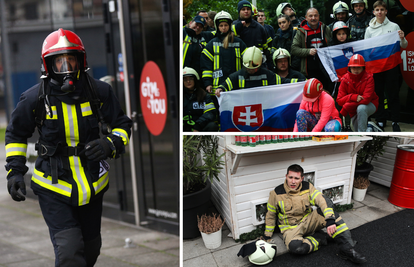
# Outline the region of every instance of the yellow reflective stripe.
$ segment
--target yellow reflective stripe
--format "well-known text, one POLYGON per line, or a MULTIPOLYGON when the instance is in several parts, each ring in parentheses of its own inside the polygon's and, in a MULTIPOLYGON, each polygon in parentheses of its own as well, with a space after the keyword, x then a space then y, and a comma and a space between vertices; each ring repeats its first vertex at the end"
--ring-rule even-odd
POLYGON ((289 229, 293 229, 297 227, 297 225, 292 226, 288 225, 279 225, 279 229, 282 231, 288 230, 289 229))
POLYGON ((300 222, 304 221, 304 220, 311 212, 312 211, 308 210, 308 213, 302 218, 300 222))
MULTIPOLYGON (((81 206, 89 203, 91 196, 91 189, 85 174, 80 158, 76 156, 69 156, 69 163, 73 178, 77 185, 78 191, 78 205, 81 206)), ((78 145, 79 141, 79 133, 78 120, 76 110, 76 105, 69 105, 62 102, 62 109, 64 118, 65 132, 65 136, 67 145, 74 147, 78 145)))
POLYGON ((336 227, 337 231, 332 235, 332 238, 335 238, 336 236, 349 229, 345 223, 342 224, 337 226, 336 227))
POLYGON ((283 221, 284 224, 288 225, 288 220, 284 205, 284 201, 279 201, 278 204, 281 210, 281 213, 286 215, 282 216, 278 217, 283 221))
POLYGON ((49 176, 46 178, 44 178, 44 173, 41 172, 36 169, 35 168, 33 173, 32 180, 32 181, 40 186, 57 193, 63 195, 67 197, 71 196, 72 189, 72 185, 62 180, 58 179, 58 183, 56 184, 52 184, 52 178, 53 177, 49 176))
POLYGON ((327 217, 330 215, 334 215, 333 209, 331 208, 326 208, 323 213, 324 213, 324 216, 327 217))
POLYGON ((309 237, 306 237, 306 239, 310 240, 314 247, 313 251, 317 251, 319 247, 319 243, 316 239, 311 236, 307 236, 309 237))
POLYGON ((204 70, 202 74, 202 78, 206 78, 213 77, 213 71, 209 70, 204 70))
POLYGON ((46 114, 46 119, 49 120, 57 120, 57 111, 56 106, 51 106, 52 118, 51 118, 47 115, 46 114))
POLYGON ((276 84, 281 84, 281 77, 278 75, 276 75, 276 84))
POLYGON ((220 48, 218 44, 216 43, 213 44, 214 60, 214 71, 219 70, 220 66, 220 61, 219 63, 220 57, 219 58, 220 48))
POLYGON ((298 79, 294 79, 296 78, 292 79, 291 78, 291 83, 297 83, 298 81, 298 79))
POLYGON ((213 56, 205 47, 202 52, 206 57, 207 55, 207 59, 208 57, 212 62, 213 60, 213 56))
POLYGON ((235 48, 236 62, 236 71, 240 70, 241 68, 241 59, 240 48, 235 48))
POLYGON ((81 103, 81 107, 82 115, 83 117, 88 116, 93 114, 92 111, 91 107, 89 102, 84 102, 86 103, 81 103))
POLYGON ((238 34, 236 31, 236 27, 234 23, 232 26, 232 30, 237 37, 238 34))
POLYGON ((104 189, 107 185, 109 181, 108 172, 106 172, 99 180, 93 183, 93 186, 95 191, 95 195, 97 194, 104 189))
POLYGON ((268 211, 275 213, 276 213, 276 207, 275 207, 269 203, 268 202, 267 207, 268 211))
POLYGON ((129 137, 127 133, 124 129, 119 128, 115 128, 112 130, 112 134, 114 135, 122 138, 124 145, 127 145, 129 142, 129 137))
POLYGON ((267 86, 268 85, 268 81, 266 80, 262 80, 262 84, 263 86, 267 86))
POLYGON ((191 39, 188 35, 184 38, 183 45, 183 68, 184 66, 185 59, 188 51, 189 46, 191 43, 191 39))
POLYGON ((272 43, 272 38, 270 37, 268 37, 266 44, 270 43, 271 41, 272 43))
POLYGON ((229 77, 228 79, 227 77, 226 82, 229 92, 230 91, 233 89, 232 83, 229 77))
POLYGON ((214 106, 213 108, 206 110, 204 110, 203 114, 215 109, 214 106))
POLYGON ((265 230, 265 232, 269 232, 273 233, 275 228, 275 226, 270 226, 266 225, 265 230))
POLYGON ((315 200, 318 195, 321 194, 318 190, 315 190, 310 197, 311 199, 310 198, 310 203, 313 205, 315 205, 315 200))
POLYGON ((6 159, 7 157, 16 156, 22 156, 26 157, 27 149, 27 144, 23 143, 10 143, 5 146, 6 154, 6 159))

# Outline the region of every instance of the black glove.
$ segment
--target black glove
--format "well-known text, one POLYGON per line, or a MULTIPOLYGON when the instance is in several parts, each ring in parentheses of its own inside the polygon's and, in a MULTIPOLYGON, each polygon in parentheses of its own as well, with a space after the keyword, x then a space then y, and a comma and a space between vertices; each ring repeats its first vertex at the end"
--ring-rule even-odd
POLYGON ((85 145, 85 149, 81 152, 80 153, 81 156, 84 155, 86 156, 88 160, 94 161, 98 161, 103 160, 109 157, 114 158, 116 154, 116 149, 114 144, 112 140, 109 136, 102 137, 104 138, 94 140, 85 145))
POLYGON ((25 200, 26 190, 26 186, 24 180, 23 175, 19 174, 15 174, 15 175, 8 179, 8 181, 7 185, 8 191, 11 196, 13 200, 20 202, 25 200), (20 188, 22 194, 19 193, 18 190, 20 188))

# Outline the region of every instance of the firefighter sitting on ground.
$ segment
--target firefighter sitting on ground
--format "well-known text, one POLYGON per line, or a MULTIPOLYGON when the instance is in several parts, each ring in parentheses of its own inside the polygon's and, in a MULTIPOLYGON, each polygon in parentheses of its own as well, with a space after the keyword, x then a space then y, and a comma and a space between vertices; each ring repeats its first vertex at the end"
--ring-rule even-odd
POLYGON ((286 177, 284 184, 277 186, 270 194, 267 206, 268 210, 265 221, 266 226, 264 239, 270 239, 275 231, 275 227, 278 227, 283 235, 283 239, 290 253, 297 254, 307 254, 318 250, 321 245, 327 245, 327 235, 320 231, 326 226, 327 233, 338 245, 340 250, 339 255, 342 259, 350 260, 356 263, 361 263, 366 262, 366 258, 354 250, 354 246, 356 242, 352 239, 350 231, 342 218, 337 213, 333 211, 333 203, 314 187, 311 183, 304 181, 303 168, 299 165, 295 164, 288 167, 286 177), (317 210, 313 210, 311 206, 317 206, 317 210))

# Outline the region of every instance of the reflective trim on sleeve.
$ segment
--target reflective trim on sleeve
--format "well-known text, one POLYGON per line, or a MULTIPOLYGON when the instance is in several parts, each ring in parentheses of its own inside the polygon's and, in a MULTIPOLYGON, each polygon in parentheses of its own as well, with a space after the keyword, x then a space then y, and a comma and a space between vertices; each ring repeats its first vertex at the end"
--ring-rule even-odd
POLYGON ((106 172, 99 180, 93 183, 93 186, 95 191, 95 195, 97 194, 104 189, 107 185, 109 181, 108 172, 106 172))
POLYGON ((275 228, 275 226, 272 226, 266 225, 265 230, 265 232, 273 233, 275 228))
POLYGON ((188 50, 188 49, 192 42, 191 43, 191 39, 188 35, 184 38, 183 45, 183 68, 184 66, 185 60, 188 50))
POLYGON ((310 203, 313 205, 315 205, 315 200, 317 196, 321 194, 318 190, 315 190, 312 194, 311 196, 310 194, 310 203))
POLYGON ((204 70, 202 74, 202 78, 212 78, 213 76, 213 71, 209 70, 204 70))
POLYGON ((27 151, 27 144, 23 143, 10 143, 5 146, 6 154, 6 159, 7 157, 16 156, 21 156, 26 157, 27 151))
POLYGON ((205 56, 208 56, 206 57, 212 61, 213 61, 213 56, 205 47, 202 52, 205 56))
POLYGON ((125 146, 129 143, 129 138, 127 132, 123 129, 119 128, 115 128, 112 130, 112 134, 122 138, 123 142, 125 146))
POLYGON ((337 231, 332 235, 332 238, 335 238, 336 236, 349 229, 345 223, 342 224, 337 226, 336 227, 337 231))
POLYGON ((267 206, 268 211, 275 213, 276 213, 276 207, 275 207, 272 205, 268 203, 267 206))
POLYGON ((326 208, 323 212, 325 217, 329 217, 330 215, 334 215, 333 209, 331 208, 326 208))

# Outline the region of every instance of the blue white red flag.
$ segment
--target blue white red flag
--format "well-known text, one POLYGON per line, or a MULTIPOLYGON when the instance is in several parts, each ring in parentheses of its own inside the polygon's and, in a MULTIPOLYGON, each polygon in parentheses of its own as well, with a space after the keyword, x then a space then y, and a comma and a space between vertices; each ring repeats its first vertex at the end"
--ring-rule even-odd
POLYGON ((364 57, 366 64, 366 71, 373 73, 379 73, 391 69, 401 63, 400 40, 398 32, 393 32, 386 34, 371 38, 323 48, 318 49, 317 51, 323 65, 330 77, 332 81, 336 81, 346 73, 349 60, 354 54, 359 54, 364 57))
POLYGON ((301 102, 303 89, 305 82, 276 85, 222 92, 219 99, 221 131, 226 132, 232 132, 239 131, 246 132, 257 131, 261 132, 272 131, 284 132, 293 130, 297 112, 301 102))

